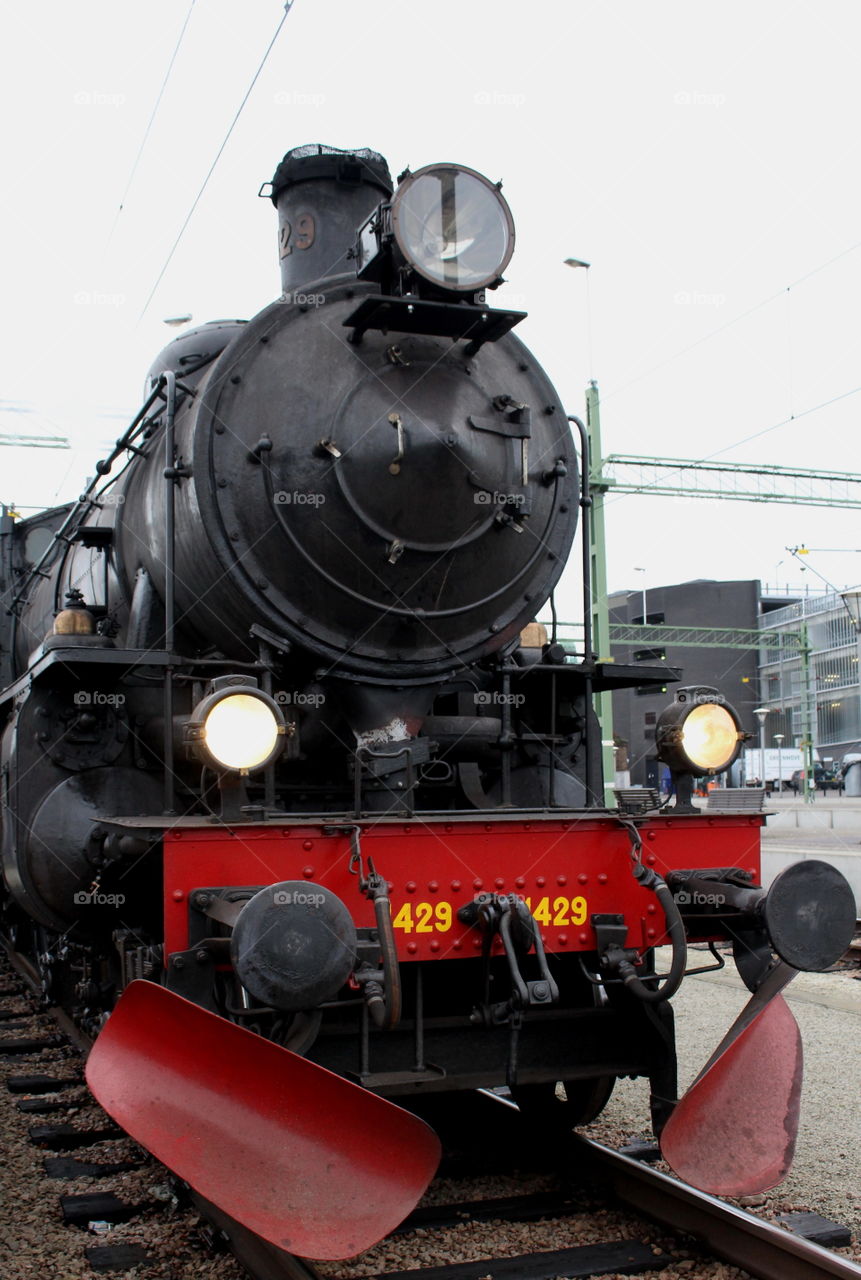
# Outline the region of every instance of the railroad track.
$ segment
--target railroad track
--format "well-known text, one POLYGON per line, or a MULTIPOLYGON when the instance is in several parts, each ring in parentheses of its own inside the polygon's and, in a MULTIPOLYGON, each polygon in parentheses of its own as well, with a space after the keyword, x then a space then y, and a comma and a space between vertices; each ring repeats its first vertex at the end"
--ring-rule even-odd
MULTIPOLYGON (((373 1272, 381 1280, 538 1280, 561 1276, 633 1275, 679 1266, 679 1254, 703 1264, 705 1251, 764 1280, 861 1280, 861 1267, 799 1235, 691 1189, 632 1156, 578 1136, 552 1154, 558 1185, 530 1193, 485 1200, 454 1200, 417 1209, 394 1233, 402 1258, 428 1252, 428 1243, 466 1223, 551 1224, 597 1213, 596 1188, 614 1205, 621 1205, 667 1230, 660 1240, 680 1232, 697 1239, 661 1247, 646 1224, 629 1225, 620 1238, 504 1257, 494 1256, 405 1270, 381 1269, 373 1272)), ((93 1236, 80 1236, 80 1247, 89 1268, 100 1275, 159 1262, 137 1238, 116 1243, 128 1219, 160 1215, 177 1196, 131 1203, 110 1187, 112 1178, 147 1166, 167 1186, 168 1175, 145 1154, 111 1160, 110 1146, 126 1137, 110 1123, 68 1124, 63 1117, 80 1106, 84 1092, 80 1056, 88 1045, 61 1011, 55 1011, 54 1029, 32 1034, 31 1019, 46 1016, 20 1008, 35 977, 26 960, 10 954, 15 973, 11 979, 0 974, 0 1058, 7 1066, 6 1085, 35 1145, 42 1149, 45 1176, 61 1187, 64 1179, 96 1179, 99 1190, 59 1196, 59 1210, 69 1227, 103 1224, 112 1242, 91 1244, 93 1236), (54 1061, 37 1073, 31 1067, 45 1056, 54 1061), (26 1060, 26 1072, 15 1067, 26 1060), (87 1151, 96 1142, 96 1156, 87 1151)), ((173 1184, 208 1222, 208 1244, 227 1246, 254 1280, 329 1280, 332 1274, 361 1273, 361 1264, 314 1265, 268 1245, 191 1191, 173 1184)), ((495 1171, 515 1151, 520 1165, 526 1126, 510 1102, 486 1095, 466 1103, 472 1121, 471 1140, 495 1171)), ((473 1161, 449 1155, 443 1172, 461 1178, 473 1161)), ((540 1162, 540 1150, 526 1144, 526 1161, 540 1162)), ((454 1129, 463 1134, 462 1116, 455 1118, 454 1129)), ((638 1154, 647 1158, 657 1150, 646 1148, 638 1154)), ((57 1215, 56 1200, 47 1211, 57 1215)))

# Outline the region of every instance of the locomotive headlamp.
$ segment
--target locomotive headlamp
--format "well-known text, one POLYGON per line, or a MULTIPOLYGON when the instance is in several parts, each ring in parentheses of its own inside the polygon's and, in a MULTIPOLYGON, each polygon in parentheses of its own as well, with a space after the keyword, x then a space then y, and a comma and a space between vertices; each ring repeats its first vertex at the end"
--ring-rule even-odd
POLYGON ((656 728, 656 744, 658 757, 674 772, 693 775, 715 774, 727 769, 737 757, 745 736, 735 710, 721 699, 716 690, 704 687, 691 687, 678 690, 674 703, 660 714, 656 728))
POLYGON ((514 226, 509 207, 496 186, 477 172, 459 165, 443 164, 428 166, 407 177, 399 186, 391 204, 391 226, 397 246, 407 263, 424 278, 439 286, 456 291, 475 291, 497 282, 510 259, 514 248, 514 226))
POLYGON ((253 685, 234 684, 213 690, 196 706, 186 727, 185 736, 209 765, 220 771, 236 771, 243 774, 263 768, 277 756, 282 748, 286 731, 283 715, 274 699, 253 685))
POLYGON ((497 341, 525 317, 524 312, 488 307, 484 291, 499 285, 514 248, 514 224, 510 210, 497 185, 475 171, 457 164, 436 164, 402 174, 395 195, 381 203, 357 230, 350 256, 355 263, 358 279, 378 284, 379 294, 364 294, 355 309, 341 323, 350 329, 349 342, 360 344, 366 331, 399 332, 469 340, 463 352, 471 359, 485 343, 497 341))

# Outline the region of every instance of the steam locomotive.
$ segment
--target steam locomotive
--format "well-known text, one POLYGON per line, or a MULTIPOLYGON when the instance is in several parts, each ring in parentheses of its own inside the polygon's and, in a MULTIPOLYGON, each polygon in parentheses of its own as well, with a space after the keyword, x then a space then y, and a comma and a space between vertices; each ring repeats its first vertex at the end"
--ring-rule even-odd
POLYGON ((66 1006, 95 1038, 87 1079, 105 1108, 220 1211, 282 1249, 334 1258, 365 1248, 408 1212, 432 1174, 440 1150, 433 1132, 407 1108, 427 1093, 506 1088, 520 1107, 557 1132, 598 1115, 619 1076, 649 1077, 654 1125, 681 1174, 720 1191, 750 1190, 782 1175, 792 1155, 785 1110, 760 1114, 780 1149, 766 1170, 715 1155, 716 1072, 728 1073, 757 1027, 787 1063, 787 1094, 797 1098, 798 1054, 776 993, 797 968, 827 968, 846 945, 855 917, 851 894, 839 874, 820 862, 790 869, 767 895, 758 885, 761 817, 732 800, 704 813, 691 804, 692 775, 726 770, 744 737, 738 717, 715 689, 681 688, 657 723, 657 745, 677 784, 672 808, 645 791, 606 807, 593 693, 678 678, 679 672, 596 660, 587 624, 583 652, 574 656, 533 620, 554 589, 589 503, 587 430, 567 413, 537 360, 511 332, 524 314, 488 305, 514 250, 514 222, 499 185, 458 164, 431 165, 392 180, 380 154, 310 145, 287 152, 268 189, 277 210, 282 296, 249 321, 217 321, 182 334, 152 364, 141 409, 77 502, 0 526, 2 709, 4 929, 37 968, 47 1001, 66 1006), (687 941, 730 939, 753 1002, 700 1087, 677 1106, 672 997, 685 971, 687 941), (670 971, 657 975, 655 949, 671 944, 670 971))

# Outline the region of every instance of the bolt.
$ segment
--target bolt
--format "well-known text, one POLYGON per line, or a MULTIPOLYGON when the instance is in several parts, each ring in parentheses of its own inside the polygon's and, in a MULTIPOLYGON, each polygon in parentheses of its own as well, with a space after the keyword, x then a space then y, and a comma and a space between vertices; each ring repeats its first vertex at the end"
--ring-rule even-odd
POLYGON ((547 1000, 549 992, 547 984, 543 982, 536 982, 533 987, 533 994, 535 999, 540 1000, 547 1000))
POLYGON ((198 949, 195 954, 195 959, 199 964, 203 964, 207 962, 209 958, 209 953, 203 949, 198 949))
POLYGON ((185 960, 183 956, 178 955, 173 958, 172 963, 174 970, 182 970, 185 966, 185 960))

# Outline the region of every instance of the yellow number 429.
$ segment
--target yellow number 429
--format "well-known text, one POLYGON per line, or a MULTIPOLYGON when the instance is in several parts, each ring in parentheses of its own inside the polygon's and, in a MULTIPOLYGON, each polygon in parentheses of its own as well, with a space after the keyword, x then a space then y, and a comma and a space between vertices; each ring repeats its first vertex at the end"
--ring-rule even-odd
POLYGON ((453 917, 452 903, 440 901, 435 903, 419 902, 414 905, 410 902, 405 902, 393 919, 393 927, 402 930, 406 933, 420 933, 445 932, 451 929, 453 917))

